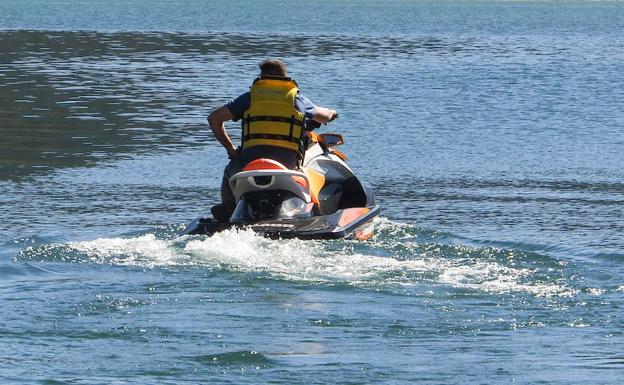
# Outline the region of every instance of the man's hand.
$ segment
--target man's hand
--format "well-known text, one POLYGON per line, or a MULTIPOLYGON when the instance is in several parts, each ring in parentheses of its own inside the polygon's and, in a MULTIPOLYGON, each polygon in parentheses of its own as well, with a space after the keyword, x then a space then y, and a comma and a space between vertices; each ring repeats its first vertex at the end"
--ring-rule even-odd
POLYGON ((329 123, 332 120, 337 116, 337 112, 335 110, 323 107, 318 107, 314 110, 314 114, 312 119, 320 123, 325 124, 329 123))
POLYGON ((227 148, 228 158, 231 160, 233 160, 237 158, 238 156, 238 149, 236 148, 227 148))

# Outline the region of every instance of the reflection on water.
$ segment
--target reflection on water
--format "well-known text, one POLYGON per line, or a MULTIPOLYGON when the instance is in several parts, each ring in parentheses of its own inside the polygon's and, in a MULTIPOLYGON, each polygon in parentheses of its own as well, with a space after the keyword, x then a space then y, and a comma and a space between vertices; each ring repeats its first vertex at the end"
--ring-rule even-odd
POLYGON ((108 38, 90 33, 5 32, 0 34, 2 49, 0 61, 5 64, 0 67, 0 123, 3 138, 0 149, 3 155, 0 172, 0 178, 10 178, 56 167, 71 167, 91 164, 95 161, 130 153, 153 151, 203 142, 206 134, 202 103, 210 103, 210 95, 201 95, 202 80, 193 69, 195 64, 186 62, 174 53, 156 51, 144 56, 131 54, 136 40, 122 36, 108 38), (185 76, 188 82, 180 82, 185 76))
POLYGON ((0 126, 2 130, 0 179, 13 178, 57 167, 70 167, 88 165, 98 160, 130 154, 206 143, 205 112, 216 104, 214 95, 221 95, 220 89, 228 88, 228 79, 218 75, 219 67, 218 61, 225 53, 253 61, 271 53, 330 55, 379 55, 386 51, 397 53, 411 53, 423 49, 432 49, 441 52, 461 49, 458 45, 445 43, 439 39, 425 39, 419 42, 391 39, 387 41, 367 42, 355 40, 316 40, 268 36, 166 34, 162 33, 139 34, 135 33, 55 32, 18 31, 0 33, 0 62, 5 63, 0 68, 0 126))
MULTIPOLYGON (((206 143, 205 116, 208 110, 225 101, 223 95, 235 96, 244 89, 233 89, 232 72, 249 73, 259 58, 270 56, 297 58, 309 62, 355 58, 376 60, 383 64, 390 56, 394 61, 417 60, 421 55, 469 57, 486 52, 499 58, 523 50, 539 54, 548 54, 561 51, 560 47, 508 46, 504 44, 485 44, 473 38, 451 39, 436 37, 407 38, 391 37, 380 39, 326 36, 312 39, 306 36, 221 34, 125 33, 40 31, 0 31, 0 108, 0 127, 2 131, 0 179, 13 178, 53 168, 90 165, 101 159, 117 158, 126 154, 163 150, 206 143)), ((345 71, 359 73, 347 63, 342 65, 345 71)))

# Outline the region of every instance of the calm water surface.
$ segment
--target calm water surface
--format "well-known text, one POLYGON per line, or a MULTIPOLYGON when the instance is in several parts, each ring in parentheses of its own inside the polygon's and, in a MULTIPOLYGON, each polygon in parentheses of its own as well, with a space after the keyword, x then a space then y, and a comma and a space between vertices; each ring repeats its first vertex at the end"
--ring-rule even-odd
MULTIPOLYGON (((0 383, 7 384, 397 383, 456 384, 476 383, 621 384, 624 380, 624 83, 624 5, 619 2, 463 2, 390 1, 250 2, 80 1, 4 0, 0 6, 0 383), (210 237, 175 237, 180 229, 216 201, 226 153, 206 129, 206 114, 245 91, 257 72, 256 63, 267 57, 283 57, 305 94, 319 104, 337 108, 342 118, 321 130, 343 133, 352 168, 376 189, 383 211, 372 241, 270 241, 246 231, 229 231, 210 237)), ((229 132, 239 141, 238 124, 232 123, 229 132)))

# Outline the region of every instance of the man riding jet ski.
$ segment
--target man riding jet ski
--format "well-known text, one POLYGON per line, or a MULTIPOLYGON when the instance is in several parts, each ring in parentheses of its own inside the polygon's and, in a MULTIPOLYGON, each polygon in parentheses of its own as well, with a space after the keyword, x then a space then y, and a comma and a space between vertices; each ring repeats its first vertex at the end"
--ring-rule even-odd
POLYGON ((336 118, 337 114, 335 110, 317 106, 300 94, 296 82, 286 76, 286 67, 280 60, 268 60, 260 63, 261 75, 254 82, 250 91, 212 112, 208 119, 215 136, 226 149, 231 160, 226 167, 221 187, 222 203, 211 208, 214 219, 199 219, 190 224, 183 234, 210 234, 232 226, 252 228, 269 236, 312 238, 338 238, 354 233, 362 239, 373 233, 360 229, 379 213, 372 191, 361 184, 344 162, 347 158, 333 147, 343 143, 342 136, 333 134, 316 135, 311 130, 336 118), (242 145, 240 150, 234 147, 224 127, 225 120, 242 120, 242 145))

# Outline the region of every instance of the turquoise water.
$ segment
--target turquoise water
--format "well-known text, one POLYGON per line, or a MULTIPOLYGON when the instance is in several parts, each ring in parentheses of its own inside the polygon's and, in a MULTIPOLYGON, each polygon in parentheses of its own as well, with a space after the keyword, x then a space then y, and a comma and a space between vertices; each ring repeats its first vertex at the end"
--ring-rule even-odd
MULTIPOLYGON (((624 219, 624 5, 619 2, 433 2, 403 1, 273 2, 57 1, 0 1, 0 384, 181 384, 216 383, 345 384, 586 383, 619 384, 624 381, 624 219), (216 201, 226 153, 206 129, 205 116, 214 108, 245 91, 257 72, 256 63, 269 56, 282 57, 308 98, 338 110, 341 118, 322 130, 343 133, 351 167, 376 189, 383 212, 371 241, 272 241, 246 231, 229 231, 210 237, 176 237, 177 232, 216 201)), ((237 123, 229 131, 238 140, 237 123)))

